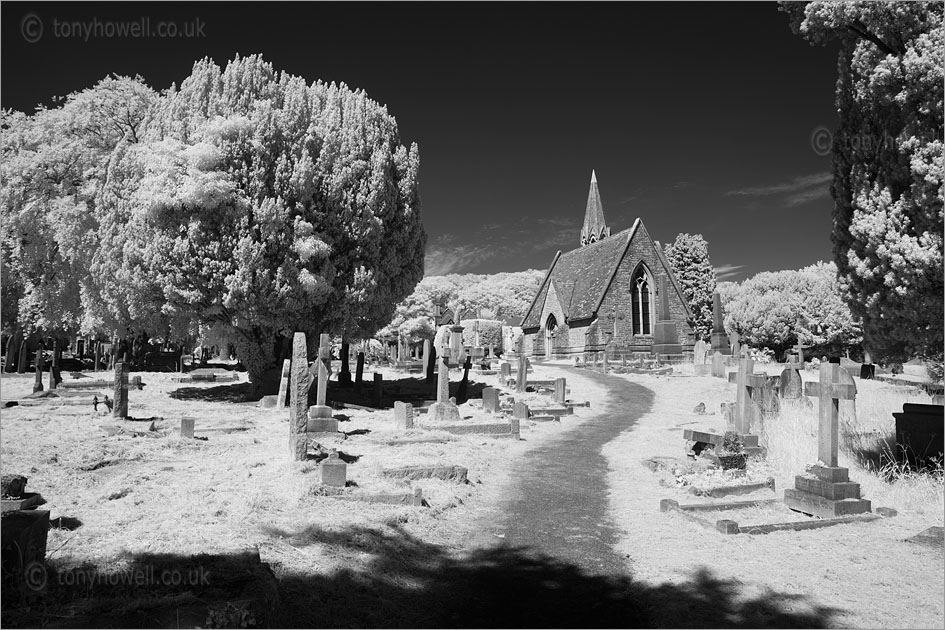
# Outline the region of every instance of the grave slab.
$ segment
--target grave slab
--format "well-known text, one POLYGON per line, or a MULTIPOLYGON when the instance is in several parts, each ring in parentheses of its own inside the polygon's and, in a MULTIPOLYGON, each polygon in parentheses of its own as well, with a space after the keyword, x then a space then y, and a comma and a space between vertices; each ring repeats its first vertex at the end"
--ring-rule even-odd
POLYGON ((428 479, 437 479, 460 483, 467 483, 468 479, 468 472, 467 468, 460 466, 451 465, 447 466, 411 466, 394 469, 387 469, 383 471, 384 476, 395 478, 411 480, 428 479))

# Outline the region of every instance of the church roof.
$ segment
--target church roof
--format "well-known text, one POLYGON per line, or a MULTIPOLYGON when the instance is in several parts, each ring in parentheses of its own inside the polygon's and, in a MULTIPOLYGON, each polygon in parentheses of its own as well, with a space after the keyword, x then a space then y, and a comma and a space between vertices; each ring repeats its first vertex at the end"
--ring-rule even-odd
MULTIPOLYGON (((638 217, 631 227, 605 239, 564 253, 558 252, 522 321, 522 329, 541 327, 540 319, 549 288, 552 284, 567 321, 578 321, 594 317, 599 308, 625 254, 634 236, 643 224, 638 217)), ((670 281, 686 310, 687 317, 692 317, 684 295, 673 274, 669 272, 670 281)), ((664 268, 669 271, 670 267, 658 243, 654 243, 654 248, 664 268)))
POLYGON ((572 321, 590 318, 594 315, 640 222, 638 218, 632 227, 617 234, 596 242, 556 256, 536 296, 523 319, 522 328, 540 327, 540 316, 549 287, 552 283, 567 320, 572 321))

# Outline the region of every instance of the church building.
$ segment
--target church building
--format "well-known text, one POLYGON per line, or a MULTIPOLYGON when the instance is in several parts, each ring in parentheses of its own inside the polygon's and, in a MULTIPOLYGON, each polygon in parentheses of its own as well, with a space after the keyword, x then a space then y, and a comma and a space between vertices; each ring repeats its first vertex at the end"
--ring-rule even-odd
POLYGON ((689 307, 658 241, 654 241, 638 217, 630 228, 612 235, 605 221, 596 175, 592 172, 589 194, 578 248, 555 256, 522 322, 526 354, 536 357, 564 358, 570 355, 601 351, 610 346, 615 353, 654 352, 654 346, 667 341, 654 339, 659 324, 672 335, 673 325, 676 333, 671 342, 680 344, 683 352, 692 350, 695 340, 689 307), (669 296, 659 295, 663 286, 669 296))

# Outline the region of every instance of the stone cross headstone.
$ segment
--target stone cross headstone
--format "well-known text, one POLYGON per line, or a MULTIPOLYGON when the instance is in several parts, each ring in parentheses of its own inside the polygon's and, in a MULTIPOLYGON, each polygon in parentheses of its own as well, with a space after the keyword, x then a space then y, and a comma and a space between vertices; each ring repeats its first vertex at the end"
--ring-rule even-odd
POLYGON ((43 357, 44 349, 42 344, 37 348, 35 356, 35 379, 33 389, 33 393, 44 391, 44 388, 42 380, 42 376, 44 364, 44 359, 43 357))
POLYGON ((414 427, 413 406, 412 404, 399 401, 394 401, 394 410, 395 426, 402 429, 410 429, 414 427))
POLYGON ((482 392, 483 410, 489 413, 498 413, 500 408, 499 405, 499 398, 497 389, 490 387, 485 387, 482 392))
POLYGON ((556 378, 554 382, 554 401, 557 403, 562 403, 566 402, 566 378, 556 378))
POLYGON ((437 393, 437 401, 431 405, 428 414, 435 421, 447 421, 460 420, 461 416, 454 399, 449 398, 449 376, 448 357, 445 352, 439 363, 439 367, 437 393))
POLYGON ((308 394, 311 383, 311 372, 308 366, 307 346, 305 333, 295 332, 293 338, 293 351, 291 365, 291 385, 289 391, 289 416, 290 450, 294 461, 301 461, 305 459, 308 445, 307 429, 308 417, 308 394))
POLYGON ((330 371, 330 335, 322 333, 319 339, 319 348, 317 368, 318 372, 316 388, 316 405, 321 406, 326 406, 327 391, 327 387, 330 371))
POLYGON ((763 374, 753 374, 754 361, 750 359, 739 359, 736 387, 735 430, 744 435, 752 432, 752 425, 757 423, 755 428, 760 429, 761 411, 752 398, 752 389, 765 387, 767 380, 763 374))
POLYGON ((324 333, 319 336, 319 351, 317 364, 316 405, 309 407, 308 416, 307 431, 316 433, 327 432, 336 432, 338 428, 338 420, 334 418, 332 408, 327 405, 327 388, 330 372, 330 336, 324 333))
POLYGON ((819 401, 818 444, 818 460, 828 466, 835 468, 838 464, 839 436, 839 409, 841 400, 855 400, 855 385, 848 383, 843 383, 843 379, 840 373, 842 369, 838 364, 824 363, 820 367, 819 382, 816 391, 819 401))
POLYGON ((526 392, 527 376, 527 364, 524 352, 524 335, 521 335, 518 340, 516 346, 516 351, 518 355, 518 369, 516 385, 516 390, 519 392, 526 392))
POLYGON ((276 409, 285 409, 288 405, 287 397, 289 380, 291 372, 290 369, 291 363, 291 359, 285 359, 283 363, 277 400, 276 405, 276 409))
POLYGON ((113 417, 120 418, 128 418, 128 406, 129 364, 123 361, 118 361, 115 365, 114 398, 113 413, 113 417))
POLYGON ((726 374, 723 356, 719 351, 715 351, 712 357, 712 377, 725 378, 726 374))
POLYGON ((693 361, 695 365, 701 365, 705 364, 707 356, 707 351, 708 351, 706 343, 700 339, 695 343, 693 351, 693 361))

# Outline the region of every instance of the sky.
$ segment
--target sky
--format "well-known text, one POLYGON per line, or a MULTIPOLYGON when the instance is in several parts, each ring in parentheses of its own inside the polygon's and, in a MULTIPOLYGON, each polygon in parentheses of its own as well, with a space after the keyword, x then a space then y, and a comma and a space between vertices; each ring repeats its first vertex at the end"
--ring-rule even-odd
POLYGON ((837 50, 812 46, 789 30, 787 17, 774 2, 724 3, 300 3, 54 3, 4 2, 0 7, 0 106, 30 112, 39 104, 91 86, 109 74, 141 75, 152 88, 164 89, 187 78, 195 61, 208 56, 222 66, 235 56, 259 53, 278 69, 312 80, 343 82, 385 105, 398 122, 402 142, 419 144, 422 214, 427 237, 426 275, 546 269, 556 252, 577 248, 592 170, 596 172, 607 223, 616 234, 640 218, 653 238, 665 244, 682 232, 704 236, 719 280, 739 281, 760 272, 793 269, 832 259, 829 138, 838 121, 834 104, 837 50), (133 36, 136 22, 150 36, 133 36))

